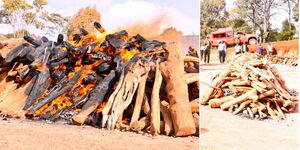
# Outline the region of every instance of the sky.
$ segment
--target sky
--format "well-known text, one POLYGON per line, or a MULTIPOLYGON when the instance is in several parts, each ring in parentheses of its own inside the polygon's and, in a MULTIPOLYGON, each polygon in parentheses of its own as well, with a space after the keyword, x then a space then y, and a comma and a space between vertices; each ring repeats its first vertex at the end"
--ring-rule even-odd
MULTIPOLYGON (((96 5, 97 10, 100 12, 101 16, 102 25, 108 30, 113 30, 121 27, 121 28, 129 24, 132 24, 140 22, 145 22, 149 21, 159 15, 163 14, 166 18, 164 19, 166 27, 174 27, 181 31, 186 35, 195 34, 199 34, 199 4, 198 0, 185 0, 187 1, 179 0, 48 0, 48 5, 44 8, 50 11, 62 14, 64 16, 72 16, 77 13, 80 8, 82 8, 93 5, 96 5)), ((7 25, 0 24, 0 33, 4 34, 12 31, 11 27, 7 25)), ((43 34, 43 31, 33 31, 39 34, 43 34)))

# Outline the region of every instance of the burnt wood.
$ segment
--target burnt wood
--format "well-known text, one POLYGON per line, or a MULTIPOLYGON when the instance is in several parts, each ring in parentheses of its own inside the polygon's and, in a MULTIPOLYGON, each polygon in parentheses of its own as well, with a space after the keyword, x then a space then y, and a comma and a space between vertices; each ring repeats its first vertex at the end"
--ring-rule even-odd
POLYGON ((24 108, 23 106, 23 110, 27 110, 38 98, 42 95, 49 86, 50 84, 50 80, 49 82, 50 76, 50 72, 48 68, 46 68, 46 69, 38 74, 37 78, 34 83, 30 91, 29 95, 27 99, 24 108))
POLYGON ((46 104, 52 101, 63 94, 70 91, 75 84, 78 80, 83 71, 83 69, 81 69, 81 70, 77 72, 74 76, 65 87, 64 87, 60 90, 56 92, 52 92, 52 93, 46 96, 42 99, 35 105, 33 106, 31 110, 34 112, 39 109, 46 104))
POLYGON ((35 40, 31 37, 26 35, 26 36, 23 37, 25 41, 26 41, 36 47, 39 47, 42 43, 36 40, 35 40))
POLYGON ((28 44, 26 43, 24 43, 20 45, 10 51, 7 55, 5 59, 6 62, 9 63, 13 61, 17 56, 18 58, 18 55, 22 50, 28 46, 28 44))

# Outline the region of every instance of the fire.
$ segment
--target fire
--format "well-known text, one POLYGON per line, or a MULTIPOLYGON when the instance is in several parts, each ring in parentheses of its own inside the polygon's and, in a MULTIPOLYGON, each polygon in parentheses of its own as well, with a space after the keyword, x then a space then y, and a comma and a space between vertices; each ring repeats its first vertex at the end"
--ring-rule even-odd
POLYGON ((116 52, 118 54, 120 54, 120 55, 125 62, 128 62, 135 54, 139 54, 140 52, 140 51, 136 49, 132 50, 129 51, 125 49, 122 49, 116 52))
POLYGON ((108 102, 103 102, 100 106, 99 104, 98 110, 97 108, 96 113, 98 113, 102 112, 102 111, 106 105, 107 103, 108 102))

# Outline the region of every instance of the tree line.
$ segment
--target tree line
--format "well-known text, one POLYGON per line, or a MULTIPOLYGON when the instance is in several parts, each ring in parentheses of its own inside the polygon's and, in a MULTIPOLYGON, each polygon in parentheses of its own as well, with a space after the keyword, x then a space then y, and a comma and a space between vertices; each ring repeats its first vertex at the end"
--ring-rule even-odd
MULTIPOLYGON (((234 0, 234 7, 229 11, 226 10, 226 0, 201 0, 200 7, 200 20, 201 30, 200 34, 202 39, 208 34, 215 31, 219 28, 227 27, 231 27, 235 30, 244 32, 249 33, 254 33, 257 29, 261 30, 262 34, 263 41, 266 42, 276 41, 289 40, 293 39, 298 32, 296 28, 299 17, 299 0, 234 0), (271 21, 277 14, 279 9, 283 10, 287 13, 288 17, 286 20, 282 20, 282 29, 271 29, 272 22, 271 21)), ((276 18, 279 20, 282 18, 276 18)))
POLYGON ((46 32, 46 36, 47 35, 53 36, 56 32, 63 33, 67 33, 67 25, 69 18, 65 17, 58 13, 53 13, 48 11, 43 8, 49 4, 46 0, 33 0, 31 3, 26 0, 4 0, 0 8, 0 23, 4 24, 8 24, 12 27, 13 31, 12 36, 15 38, 20 38, 29 33, 28 29, 41 29, 46 32))

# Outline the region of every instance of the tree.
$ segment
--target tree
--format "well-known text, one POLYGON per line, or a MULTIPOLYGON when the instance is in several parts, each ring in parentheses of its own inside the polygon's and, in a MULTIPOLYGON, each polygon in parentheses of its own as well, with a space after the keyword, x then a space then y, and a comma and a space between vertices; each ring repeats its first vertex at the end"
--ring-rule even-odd
POLYGON ((293 10, 293 18, 297 23, 299 20, 299 0, 297 0, 297 2, 294 7, 293 10))
POLYGON ((294 36, 296 33, 296 29, 294 24, 289 22, 290 21, 286 20, 282 22, 282 30, 279 37, 280 40, 292 40, 294 36))
POLYGON ((218 28, 225 27, 224 21, 225 23, 227 16, 228 18, 228 13, 225 8, 226 2, 225 4, 225 0, 201 0, 200 7, 200 20, 201 30, 200 34, 201 38, 203 38, 208 34, 211 32, 212 32, 218 28))
POLYGON ((69 39, 71 39, 73 34, 78 33, 79 33, 79 28, 83 28, 89 32, 92 32, 94 29, 93 22, 98 21, 96 22, 100 22, 101 18, 101 16, 99 12, 97 10, 95 5, 91 7, 89 7, 83 8, 79 10, 77 14, 74 15, 68 23, 69 29, 69 39))

